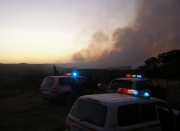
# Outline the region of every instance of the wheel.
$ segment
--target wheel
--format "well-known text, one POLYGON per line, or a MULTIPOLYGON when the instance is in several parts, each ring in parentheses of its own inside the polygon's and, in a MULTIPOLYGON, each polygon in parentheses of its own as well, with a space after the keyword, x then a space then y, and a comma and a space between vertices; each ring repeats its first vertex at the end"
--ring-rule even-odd
POLYGON ((63 102, 64 104, 70 106, 68 105, 72 105, 74 100, 73 99, 73 95, 70 93, 66 93, 68 94, 65 94, 63 98, 63 102))

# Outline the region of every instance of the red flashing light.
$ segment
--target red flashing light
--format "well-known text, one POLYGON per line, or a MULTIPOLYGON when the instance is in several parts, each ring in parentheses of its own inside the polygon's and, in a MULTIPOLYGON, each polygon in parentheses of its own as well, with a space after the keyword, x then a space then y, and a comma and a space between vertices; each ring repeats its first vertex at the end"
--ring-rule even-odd
POLYGON ((126 77, 133 78, 137 77, 136 76, 135 74, 127 74, 126 77))
POLYGON ((65 73, 65 76, 70 76, 72 74, 70 73, 65 73))
POLYGON ((138 91, 131 89, 122 88, 119 88, 118 87, 117 92, 122 93, 134 95, 138 95, 138 91))
POLYGON ((132 75, 131 74, 127 74, 126 77, 131 77, 132 75))

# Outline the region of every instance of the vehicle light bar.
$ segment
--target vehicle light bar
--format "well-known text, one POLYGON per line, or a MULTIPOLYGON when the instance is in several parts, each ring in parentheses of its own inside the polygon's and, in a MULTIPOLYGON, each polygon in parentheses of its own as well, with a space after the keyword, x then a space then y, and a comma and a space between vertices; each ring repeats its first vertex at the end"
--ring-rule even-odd
POLYGON ((131 78, 142 78, 142 75, 131 74, 127 74, 126 77, 131 78))
POLYGON ((65 76, 77 76, 78 75, 77 72, 74 72, 70 73, 65 73, 65 76))
POLYGON ((121 93, 128 94, 136 96, 139 96, 145 98, 149 98, 150 96, 151 95, 147 92, 139 91, 133 89, 119 88, 118 87, 117 92, 121 93))
POLYGON ((138 91, 132 89, 118 88, 117 92, 122 93, 136 95, 138 95, 138 91))

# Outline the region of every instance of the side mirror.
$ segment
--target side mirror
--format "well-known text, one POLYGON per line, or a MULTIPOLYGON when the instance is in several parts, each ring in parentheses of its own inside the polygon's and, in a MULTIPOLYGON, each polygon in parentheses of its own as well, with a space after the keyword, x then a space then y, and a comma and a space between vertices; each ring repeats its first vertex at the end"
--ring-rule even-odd
POLYGON ((97 86, 98 87, 100 88, 102 85, 101 83, 98 83, 97 86))

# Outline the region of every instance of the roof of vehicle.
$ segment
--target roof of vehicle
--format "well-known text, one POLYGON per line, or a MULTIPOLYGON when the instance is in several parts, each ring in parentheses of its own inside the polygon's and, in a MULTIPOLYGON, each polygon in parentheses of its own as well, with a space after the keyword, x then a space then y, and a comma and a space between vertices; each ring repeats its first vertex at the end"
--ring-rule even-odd
POLYGON ((117 78, 112 80, 124 80, 135 81, 146 80, 150 80, 147 78, 130 78, 124 77, 126 78, 117 78))
POLYGON ((70 77, 80 77, 87 78, 83 76, 68 76, 62 75, 60 76, 46 76, 48 77, 57 78, 70 77))
POLYGON ((161 100, 156 98, 150 97, 150 99, 147 99, 140 97, 127 94, 115 93, 106 93, 104 94, 99 94, 87 95, 81 96, 81 98, 86 99, 88 99, 101 102, 103 103, 114 104, 112 103, 123 102, 138 101, 146 101, 144 100, 150 101, 161 100))

